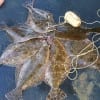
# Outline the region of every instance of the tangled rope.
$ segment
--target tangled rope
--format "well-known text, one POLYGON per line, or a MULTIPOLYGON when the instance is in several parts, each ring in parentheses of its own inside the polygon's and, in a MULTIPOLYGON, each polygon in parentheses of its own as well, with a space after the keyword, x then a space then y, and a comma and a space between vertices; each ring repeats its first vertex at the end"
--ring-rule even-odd
MULTIPOLYGON (((97 61, 99 57, 99 50, 100 46, 98 47, 94 44, 100 41, 100 38, 99 38, 96 40, 94 40, 95 37, 100 36, 100 33, 93 35, 92 38, 92 42, 89 44, 84 48, 76 55, 74 55, 71 62, 72 66, 72 68, 70 68, 74 71, 70 71, 69 74, 71 73, 71 74, 75 72, 75 76, 76 77, 72 78, 68 75, 68 79, 73 80, 75 80, 76 79, 78 75, 78 71, 76 70, 81 69, 87 68, 95 64, 97 61), (91 63, 86 66, 79 68, 78 67, 78 63, 79 57, 84 56, 91 52, 94 52, 92 51, 96 51, 96 59, 91 63), (91 50, 89 50, 86 52, 84 52, 85 50, 91 46, 92 45, 93 46, 91 50), (74 62, 75 60, 75 64, 74 66, 74 62)), ((100 21, 96 21, 89 23, 88 23, 84 21, 81 21, 86 24, 91 24, 100 23, 100 21)), ((97 12, 97 16, 100 17, 100 9, 98 9, 97 12)), ((94 33, 96 33, 95 31, 94 33)), ((61 16, 61 18, 62 18, 62 17, 61 16)))
POLYGON ((100 41, 100 38, 98 38, 98 39, 94 41, 94 38, 99 35, 100 35, 100 34, 95 34, 92 38, 92 42, 90 43, 84 48, 76 55, 74 55, 71 62, 72 66, 71 71, 70 70, 69 75, 71 72, 71 74, 75 73, 75 77, 73 78, 71 78, 68 74, 68 79, 73 80, 75 80, 76 79, 78 75, 78 71, 76 70, 83 69, 87 68, 95 64, 97 61, 99 57, 99 50, 98 50, 100 47, 100 46, 98 47, 94 44, 100 41), (89 53, 94 52, 92 51, 96 51, 96 58, 92 63, 87 65, 87 66, 79 68, 78 67, 78 63, 79 57, 87 55, 89 53), (92 45, 93 45, 92 49, 87 51, 88 52, 84 52, 85 50, 91 46, 92 45), (74 66, 74 62, 75 60, 75 64, 74 66))
MULTIPOLYGON (((87 22, 82 20, 83 23, 89 25, 96 24, 94 23, 99 23, 100 25, 100 21, 96 21, 98 20, 91 22, 87 22)), ((100 17, 100 9, 98 9, 97 12, 97 16, 100 17)))
MULTIPOLYGON (((95 43, 98 42, 100 40, 100 38, 95 41, 93 41, 95 36, 97 36, 98 34, 96 34, 95 36, 92 37, 92 42, 79 52, 75 57, 73 57, 73 59, 72 59, 72 66, 75 66, 73 65, 74 63, 73 62, 74 62, 74 59, 76 59, 76 66, 77 66, 78 60, 79 57, 87 54, 93 51, 96 50, 96 54, 97 54, 96 60, 92 63, 84 68, 86 68, 93 65, 93 64, 95 64, 96 61, 98 60, 99 52, 98 48, 100 48, 100 46, 99 47, 96 47, 95 43), (93 45, 93 47, 95 47, 95 49, 93 48, 91 50, 89 50, 86 52, 85 53, 81 53, 85 50, 90 46, 93 45)), ((81 68, 78 68, 76 67, 77 69, 81 69, 81 68)), ((99 34, 100 35, 100 34, 99 34)), ((83 69, 83 68, 82 69, 83 69)))

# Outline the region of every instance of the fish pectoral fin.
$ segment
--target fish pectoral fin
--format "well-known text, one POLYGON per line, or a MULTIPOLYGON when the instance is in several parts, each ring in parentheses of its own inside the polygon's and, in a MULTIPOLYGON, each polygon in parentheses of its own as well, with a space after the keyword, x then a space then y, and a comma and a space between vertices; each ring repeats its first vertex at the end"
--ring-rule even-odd
POLYGON ((56 88, 52 89, 51 89, 46 99, 47 100, 65 100, 67 96, 66 93, 63 93, 65 92, 58 88, 54 89, 56 88))
POLYGON ((18 89, 16 88, 6 94, 5 96, 7 99, 8 100, 23 100, 22 96, 22 92, 21 89, 18 89))

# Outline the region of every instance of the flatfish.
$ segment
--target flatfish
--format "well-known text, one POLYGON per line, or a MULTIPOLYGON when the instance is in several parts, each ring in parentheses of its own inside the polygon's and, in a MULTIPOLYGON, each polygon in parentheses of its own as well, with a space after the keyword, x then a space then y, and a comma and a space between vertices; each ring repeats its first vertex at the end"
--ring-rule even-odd
POLYGON ((50 62, 51 60, 51 66, 49 67, 48 68, 45 74, 45 81, 51 88, 51 89, 46 99, 47 100, 64 100, 66 97, 66 95, 59 87, 62 83, 67 77, 70 71, 70 60, 65 49, 60 40, 55 38, 54 41, 55 51, 51 52, 51 56, 49 57, 51 57, 50 62))
POLYGON ((21 65, 28 59, 36 53, 40 48, 43 44, 39 39, 32 39, 30 40, 25 42, 19 43, 13 43, 9 45, 8 46, 1 56, 0 59, 0 64, 3 64, 8 65, 12 67, 17 67, 21 65))
POLYGON ((45 70, 48 68, 49 64, 49 46, 46 46, 40 49, 40 51, 35 55, 37 56, 34 56, 30 59, 27 60, 19 70, 20 70, 17 76, 17 79, 16 88, 10 92, 6 94, 6 98, 9 100, 23 100, 22 95, 22 91, 23 91, 32 86, 36 86, 44 80, 45 70))

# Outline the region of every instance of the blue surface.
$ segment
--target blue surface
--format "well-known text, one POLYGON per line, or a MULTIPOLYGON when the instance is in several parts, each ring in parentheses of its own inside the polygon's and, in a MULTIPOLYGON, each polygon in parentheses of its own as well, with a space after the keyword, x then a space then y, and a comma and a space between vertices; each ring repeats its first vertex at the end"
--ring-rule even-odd
MULTIPOLYGON (((82 20, 84 20, 88 22, 92 22, 95 20, 100 20, 100 19, 96 14, 97 9, 99 9, 100 7, 100 0, 36 0, 35 4, 34 6, 41 9, 48 10, 52 13, 54 14, 54 18, 57 23, 59 16, 63 16, 66 11, 71 10, 75 12, 80 16, 82 20)), ((9 25, 14 25, 20 23, 24 23, 25 19, 26 21, 27 14, 27 10, 21 5, 27 0, 6 0, 6 1, 3 7, 0 8, 0 23, 5 23, 9 25)), ((0 69, 0 100, 6 100, 5 96, 4 98, 5 93, 6 93, 14 88, 15 88, 15 80, 14 75, 15 69, 13 68, 8 67, 4 66, 1 66, 0 69)), ((50 87, 43 83, 37 87, 32 88, 25 91, 23 93, 24 100, 45 100, 45 98, 47 94, 49 91, 50 87)), ((93 89, 94 92, 91 95, 92 99, 88 99, 91 100, 100 100, 100 74, 98 71, 91 70, 87 69, 80 72, 81 75, 84 71, 85 73, 90 75, 89 78, 92 81, 99 80, 97 81, 96 81, 99 85, 95 85, 93 89), (91 79, 91 74, 93 73, 96 72, 95 78, 91 79)), ((62 87, 67 94, 68 96, 68 100, 79 100, 77 96, 78 95, 73 95, 75 94, 75 90, 73 88, 73 82, 69 80, 66 80, 61 87, 62 87)), ((1 55, 3 51, 7 46, 10 42, 9 38, 5 32, 0 31, 0 55, 1 55)), ((100 24, 99 25, 100 27, 100 24)))

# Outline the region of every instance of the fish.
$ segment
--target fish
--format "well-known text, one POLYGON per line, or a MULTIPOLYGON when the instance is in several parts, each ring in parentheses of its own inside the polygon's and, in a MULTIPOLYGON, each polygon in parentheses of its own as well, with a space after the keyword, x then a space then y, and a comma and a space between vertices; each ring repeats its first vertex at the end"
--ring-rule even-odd
POLYGON ((25 23, 27 25, 36 32, 39 33, 46 33, 48 28, 48 25, 53 25, 54 23, 54 21, 53 16, 50 12, 46 11, 36 8, 34 8, 32 2, 28 3, 27 3, 23 6, 29 11, 27 19, 25 23))
POLYGON ((8 27, 15 32, 23 37, 29 34, 36 34, 36 32, 34 32, 34 31, 29 25, 22 23, 24 24, 20 24, 13 26, 8 27))
POLYGON ((99 47, 98 47, 93 43, 89 40, 85 39, 85 40, 78 41, 72 40, 67 42, 65 41, 64 40, 63 45, 64 45, 66 50, 70 52, 69 55, 69 57, 71 53, 71 57, 70 57, 72 62, 71 62, 74 68, 80 69, 87 68, 87 67, 90 68, 98 69, 99 71, 100 67, 99 69, 100 62, 99 64, 100 60, 99 47))
MULTIPOLYGON (((11 38, 12 42, 6 49, 3 53, 0 58, 0 64, 8 65, 8 66, 17 68, 16 69, 15 74, 16 85, 15 89, 12 90, 5 95, 5 97, 9 100, 23 100, 22 92, 28 88, 37 86, 43 81, 51 87, 51 88, 46 99, 47 100, 64 100, 67 96, 67 95, 61 88, 60 90, 60 86, 64 81, 64 80, 68 78, 70 76, 68 76, 72 68, 81 69, 82 69, 89 64, 91 65, 91 62, 94 62, 96 57, 95 58, 96 53, 95 52, 91 52, 84 54, 86 52, 91 49, 93 49, 93 47, 83 50, 85 46, 89 45, 85 41, 90 33, 90 32, 99 33, 100 31, 100 27, 91 28, 91 29, 86 28, 82 28, 82 26, 78 27, 74 27, 68 24, 59 25, 59 24, 55 25, 54 22, 53 16, 50 12, 39 9, 34 7, 33 5, 33 1, 34 0, 30 3, 25 4, 24 7, 28 10, 28 14, 27 19, 24 24, 21 24, 17 26, 10 27, 5 25, 6 26, 0 26, 0 29, 6 31, 11 38), (73 59, 75 55, 79 55, 78 58, 73 59), (66 42, 65 41, 69 42, 69 46, 68 43, 66 48, 66 42), (78 46, 81 45, 83 46, 78 46)), ((98 64, 99 66, 99 63, 95 63, 98 64)))
POLYGON ((70 64, 70 60, 64 47, 59 39, 55 38, 53 42, 54 42, 55 50, 52 50, 51 53, 50 57, 51 65, 52 66, 48 67, 46 72, 45 73, 45 83, 47 83, 51 88, 51 89, 47 97, 46 96, 46 100, 64 100, 66 97, 66 93, 65 95, 64 91, 62 91, 59 87, 62 83, 67 77, 70 71, 70 66, 71 68, 70 64))
POLYGON ((54 21, 53 16, 50 12, 42 10, 37 8, 33 8, 33 6, 32 2, 29 3, 25 4, 24 7, 27 8, 28 12, 27 20, 26 20, 24 24, 19 24, 15 26, 11 27, 8 26, 4 24, 5 25, 0 25, 0 30, 3 30, 7 32, 10 37, 12 41, 17 42, 23 42, 29 40, 31 37, 32 39, 34 35, 35 37, 40 35, 41 34, 45 33, 45 35, 48 31, 48 29, 49 25, 53 25, 54 23, 54 21))
POLYGON ((37 56, 34 56, 26 61, 23 65, 24 66, 20 67, 20 70, 17 76, 17 79, 16 88, 14 89, 10 92, 5 95, 5 97, 9 100, 23 100, 22 93, 22 91, 26 90, 28 88, 33 86, 33 87, 38 85, 39 84, 44 80, 45 70, 48 68, 49 64, 49 53, 50 55, 49 50, 49 46, 45 46, 41 48, 40 49, 36 55, 37 56))
POLYGON ((35 38, 32 39, 25 42, 17 43, 12 43, 9 45, 8 46, 4 51, 0 58, 0 64, 9 65, 11 67, 16 67, 21 65, 28 59, 32 56, 36 54, 36 53, 40 48, 40 47, 44 45, 44 43, 40 42, 42 40, 38 39, 33 39, 35 38))
POLYGON ((83 28, 81 26, 80 27, 74 27, 68 24, 66 24, 64 26, 61 26, 61 28, 59 26, 55 32, 55 37, 60 38, 61 39, 62 38, 62 39, 68 39, 68 40, 78 40, 79 41, 79 40, 83 40, 89 37, 88 36, 89 34, 94 32, 94 33, 100 33, 100 27, 94 27, 94 28, 83 28), (61 29, 59 30, 59 29, 61 29), (60 31, 61 30, 61 31, 60 31))
POLYGON ((26 36, 26 34, 22 32, 18 32, 21 30, 18 30, 17 26, 15 29, 15 27, 1 26, 0 25, 0 29, 6 32, 10 38, 11 42, 18 43, 19 42, 23 42, 31 39, 35 37, 31 35, 26 36))

